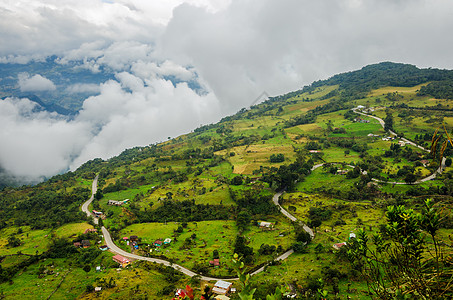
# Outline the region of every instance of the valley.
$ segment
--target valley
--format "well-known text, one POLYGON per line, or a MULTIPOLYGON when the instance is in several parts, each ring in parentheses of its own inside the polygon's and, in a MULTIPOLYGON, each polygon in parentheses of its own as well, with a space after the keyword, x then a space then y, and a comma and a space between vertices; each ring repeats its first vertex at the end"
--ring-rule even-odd
POLYGON ((110 160, 95 159, 87 162, 75 171, 55 176, 36 186, 6 187, 0 192, 1 218, 0 242, 1 274, 0 293, 7 299, 77 299, 172 299, 175 291, 190 286, 198 298, 219 279, 232 282, 237 292, 229 295, 234 300, 256 288, 253 299, 264 299, 280 290, 299 299, 370 299, 378 296, 382 285, 389 294, 401 292, 412 296, 415 283, 386 276, 400 272, 397 267, 378 275, 366 258, 379 257, 376 261, 391 261, 395 248, 416 252, 420 267, 411 269, 435 292, 453 295, 447 279, 451 271, 453 220, 451 216, 453 189, 452 145, 451 136, 453 125, 452 95, 437 99, 435 79, 452 80, 452 71, 414 68, 402 64, 382 63, 313 83, 298 91, 276 97, 224 118, 218 123, 201 126, 190 133, 159 143, 128 149, 110 160), (118 254, 129 260, 121 268, 113 257, 118 254), (405 228, 406 240, 401 240, 400 225, 405 228), (437 273, 428 269, 435 264, 437 273), (244 265, 240 267, 236 253, 244 265), (245 282, 245 274, 253 275, 245 282))

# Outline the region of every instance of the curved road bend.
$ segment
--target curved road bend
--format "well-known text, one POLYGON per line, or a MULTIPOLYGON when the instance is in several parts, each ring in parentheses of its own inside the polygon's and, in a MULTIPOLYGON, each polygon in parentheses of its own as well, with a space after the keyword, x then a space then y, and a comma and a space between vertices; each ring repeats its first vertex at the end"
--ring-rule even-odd
MULTIPOLYGON (((198 275, 198 274, 184 267, 177 264, 173 264, 165 260, 154 258, 141 256, 127 252, 118 247, 113 241, 110 234, 106 228, 103 225, 101 229, 105 241, 110 250, 115 253, 131 259, 139 260, 143 260, 153 262, 169 266, 191 277, 198 275)), ((88 217, 92 215, 88 208, 89 204, 93 201, 97 188, 98 174, 93 181, 92 188, 92 194, 89 200, 87 200, 81 207, 82 211, 86 213, 88 217)), ((274 197, 274 204, 276 200, 281 210, 287 217, 291 216, 290 220, 297 221, 297 219, 284 210, 278 203, 278 199, 281 193, 277 193, 274 197)), ((291 255, 294 251, 291 249, 274 259, 276 261, 285 259, 291 255)), ((219 280, 226 278, 219 278, 203 276, 200 275, 203 281, 219 280)), ((254 275, 264 271, 264 266, 251 273, 251 275, 254 275)), ((305 230, 312 236, 313 233, 310 228, 303 224, 305 230), (306 230, 310 230, 310 232, 306 230)), ((238 280, 238 278, 229 278, 225 280, 238 280)), ((95 223, 98 224, 98 219, 94 218, 95 223)))
MULTIPOLYGON (((380 118, 376 116, 357 111, 357 108, 355 108, 351 110, 353 111, 353 112, 358 114, 373 118, 377 120, 384 129, 385 127, 385 122, 380 118)), ((404 141, 406 143, 419 148, 427 152, 430 152, 430 150, 423 147, 403 137, 400 137, 400 139, 404 141)), ((389 129, 389 133, 392 135, 398 136, 396 133, 390 130, 389 129)))
POLYGON ((98 224, 98 219, 95 217, 93 215, 89 210, 88 208, 91 203, 94 199, 94 196, 97 191, 97 187, 98 177, 100 175, 96 175, 96 176, 93 181, 92 186, 92 193, 90 198, 82 205, 81 210, 86 213, 87 217, 88 217, 92 216, 95 224, 98 224))
MULTIPOLYGON (((167 266, 169 266, 191 277, 198 275, 198 274, 186 268, 176 264, 173 264, 167 261, 155 258, 141 256, 126 252, 114 244, 111 238, 110 234, 107 229, 103 225, 102 231, 106 244, 110 249, 113 252, 123 256, 131 259, 142 260, 153 262, 167 266)), ((201 276, 201 279, 205 281, 215 280, 219 280, 220 278, 201 276)), ((238 280, 238 278, 228 279, 229 280, 238 280)))
MULTIPOLYGON (((279 203, 279 197, 284 193, 282 192, 278 192, 280 193, 276 193, 273 197, 273 203, 277 206, 279 207, 281 213, 291 220, 292 221, 298 221, 298 219, 292 215, 282 207, 279 203)), ((310 234, 312 240, 314 238, 314 234, 311 228, 309 227, 305 224, 301 222, 300 223, 305 231, 310 234)), ((279 260, 279 258, 275 259, 278 260, 279 260)), ((287 257, 283 258, 284 259, 287 257)))
MULTIPOLYGON (((437 174, 441 174, 443 170, 445 167, 445 162, 446 158, 444 157, 438 169, 432 174, 413 183, 411 184, 419 184, 436 178, 437 174)), ((357 111, 357 108, 353 108, 352 111, 355 113, 369 117, 373 118, 379 121, 380 125, 384 128, 385 127, 385 123, 381 118, 361 112, 357 111)), ((430 152, 430 150, 423 147, 405 138, 401 137, 399 138, 404 141, 406 143, 419 148, 427 152, 430 152)), ((371 179, 376 182, 386 183, 393 184, 397 184, 401 185, 403 184, 407 184, 409 183, 399 182, 392 182, 375 179, 371 179)), ((397 137, 399 136, 394 132, 390 130, 389 129, 390 134, 394 135, 397 137)))
MULTIPOLYGON (((126 252, 117 246, 112 240, 110 234, 107 229, 103 225, 102 231, 106 244, 112 252, 119 254, 130 259, 143 260, 157 263, 174 268, 191 277, 198 275, 200 275, 186 268, 176 264, 173 264, 167 261, 155 258, 141 256, 126 252)), ((92 216, 91 212, 88 209, 89 204, 93 201, 97 188, 98 175, 96 176, 92 185, 92 194, 89 200, 84 203, 81 208, 88 216, 92 216)), ((279 198, 282 194, 282 192, 274 194, 273 199, 274 204, 279 207, 281 213, 292 221, 298 221, 298 219, 285 210, 278 202, 279 198)), ((442 165, 434 174, 418 181, 418 183, 433 179, 437 173, 441 173, 444 166, 445 157, 442 165)), ((275 259, 274 261, 283 260, 289 257, 294 251, 290 249, 275 259)), ((354 108, 353 111, 359 114, 374 118, 377 119, 383 128, 386 123, 380 118, 359 112, 358 112, 354 108)), ((306 232, 313 238, 314 234, 311 228, 301 222, 300 223, 306 232)), ((213 277, 201 276, 201 279, 207 281, 223 279, 213 277)), ((430 151, 406 139, 402 139, 406 142, 429 152, 430 151)), ((251 273, 251 275, 255 275, 263 271, 265 267, 264 266, 251 273)), ((324 164, 318 164, 312 167, 312 171, 322 166, 324 164)), ((238 278, 231 278, 227 280, 238 280, 238 278)), ((398 135, 392 131, 389 132, 393 135, 398 135)), ((97 218, 94 218, 96 225, 98 222, 97 218)), ((395 183, 399 185, 404 183, 395 183)))

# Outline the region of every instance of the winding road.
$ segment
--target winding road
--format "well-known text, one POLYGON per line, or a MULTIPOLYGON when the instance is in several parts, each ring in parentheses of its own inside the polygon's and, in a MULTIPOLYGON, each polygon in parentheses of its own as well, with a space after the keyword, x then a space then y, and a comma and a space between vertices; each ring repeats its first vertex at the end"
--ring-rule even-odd
MULTIPOLYGON (((224 279, 226 278, 218 278, 205 276, 196 273, 184 267, 165 260, 154 258, 141 256, 127 252, 118 247, 113 241, 110 234, 106 228, 103 225, 101 229, 106 244, 110 249, 110 251, 130 259, 149 261, 169 266, 191 277, 199 275, 202 280, 207 281, 224 279)), ((81 210, 86 213, 88 217, 93 216, 88 207, 91 203, 97 190, 98 174, 93 181, 92 186, 92 194, 89 200, 88 200, 82 205, 81 210)), ((293 222, 297 222, 299 220, 292 215, 279 204, 279 198, 284 192, 280 192, 273 195, 273 204, 279 207, 280 212, 293 222)), ((441 165, 438 170, 431 175, 427 177, 415 182, 415 184, 434 179, 439 172, 440 174, 445 166, 445 158, 444 158, 441 165)), ((384 129, 385 123, 381 118, 357 111, 357 107, 352 110, 358 114, 373 118, 379 121, 379 122, 384 129)), ((289 257, 294 251, 291 249, 274 259, 276 261, 283 260, 289 257)), ((299 221, 300 225, 302 225, 304 230, 309 233, 312 239, 314 238, 314 234, 311 228, 299 221)), ((407 143, 429 152, 430 151, 404 138, 400 138, 407 143)), ((406 183, 381 181, 373 178, 372 181, 394 184, 408 184, 406 183)), ((254 275, 264 271, 265 265, 249 274, 254 275)), ((324 163, 312 166, 312 171, 324 165, 324 163)), ((397 136, 396 132, 390 131, 390 134, 397 136)), ((238 280, 238 278, 229 278, 226 280, 238 280)), ((98 219, 94 218, 95 224, 98 224, 98 219)))
MULTIPOLYGON (((375 182, 385 183, 399 185, 415 184, 419 184, 436 178, 437 174, 441 174, 445 166, 446 157, 443 157, 441 164, 437 170, 432 174, 426 177, 416 181, 412 183, 400 182, 392 182, 388 181, 380 180, 373 178, 371 179, 375 182)), ((379 117, 368 114, 358 111, 358 107, 352 109, 353 112, 364 116, 370 117, 377 120, 384 129, 385 127, 385 122, 380 118, 379 117)), ((429 153, 431 151, 405 138, 401 137, 399 137, 400 139, 406 143, 419 148, 420 149, 429 153)), ((394 137, 398 137, 396 133, 390 130, 389 131, 390 134, 396 136, 394 137)))
POLYGON ((99 175, 97 175, 94 179, 92 185, 92 193, 90 198, 82 205, 81 210, 86 213, 87 217, 93 217, 94 223, 97 224, 98 224, 98 219, 90 212, 88 208, 91 203, 94 199, 94 195, 96 194, 97 190, 97 184, 99 175))
MULTIPOLYGON (((149 257, 145 257, 127 252, 120 248, 114 243, 108 230, 103 225, 101 229, 106 244, 109 248, 111 252, 115 253, 127 258, 135 260, 141 260, 153 262, 167 266, 169 266, 191 277, 199 275, 201 280, 207 281, 216 280, 238 280, 238 278, 218 278, 205 276, 196 273, 184 267, 165 260, 149 257)), ((82 211, 86 213, 88 217, 93 216, 88 207, 91 203, 97 190, 97 186, 98 176, 96 176, 92 185, 92 194, 89 200, 87 200, 81 207, 82 211)), ((297 221, 297 218, 288 213, 284 208, 279 205, 278 200, 282 193, 278 193, 273 196, 273 201, 280 209, 280 211, 292 221, 297 221)), ((276 261, 283 260, 289 257, 294 251, 290 249, 273 260, 276 261)), ((306 225, 301 223, 303 226, 304 230, 308 232, 313 239, 314 236, 313 231, 306 225)), ((263 266, 249 274, 254 275, 264 271, 265 267, 263 266)), ((94 218, 96 224, 98 224, 98 219, 94 218)))

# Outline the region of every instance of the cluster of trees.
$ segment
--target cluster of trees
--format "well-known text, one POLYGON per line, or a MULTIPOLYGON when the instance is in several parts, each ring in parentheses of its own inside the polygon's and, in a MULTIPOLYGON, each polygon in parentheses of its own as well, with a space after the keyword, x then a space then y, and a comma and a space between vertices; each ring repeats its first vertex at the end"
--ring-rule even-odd
POLYGON ((285 189, 289 191, 293 190, 297 181, 303 181, 305 177, 310 173, 314 163, 311 159, 307 161, 305 159, 299 151, 295 162, 288 165, 283 165, 278 168, 272 167, 267 169, 261 168, 262 175, 261 180, 268 183, 274 190, 279 191, 285 189))
POLYGON ((447 87, 448 83, 453 77, 453 72, 448 70, 430 69, 420 69, 413 65, 399 63, 385 62, 366 66, 360 70, 339 74, 325 80, 316 81, 312 83, 311 88, 314 88, 326 85, 339 85, 342 97, 359 98, 364 96, 373 89, 377 89, 381 87, 390 86, 399 86, 412 87, 430 81, 447 81, 441 85, 447 87))
POLYGON ((419 96, 431 95, 432 96, 437 99, 453 99, 453 78, 450 78, 450 79, 439 81, 432 82, 425 86, 422 86, 417 94, 419 96))
POLYGON ((275 154, 271 154, 271 155, 269 159, 270 162, 273 163, 279 163, 284 162, 285 158, 283 154, 279 153, 275 154))
POLYGON ((361 229, 356 237, 348 247, 347 253, 353 268, 361 272, 366 279, 370 290, 380 299, 449 299, 453 297, 453 288, 451 284, 451 277, 453 273, 453 267, 450 261, 450 256, 445 255, 445 244, 438 239, 438 231, 441 227, 442 217, 433 201, 426 200, 420 213, 402 206, 390 206, 386 213, 387 223, 382 232, 376 233, 371 237, 361 229))
POLYGON ((139 223, 152 222, 163 222, 168 221, 183 222, 209 220, 227 220, 233 212, 232 209, 223 205, 195 204, 195 200, 184 200, 180 201, 168 200, 164 200, 162 205, 155 209, 143 211, 137 208, 130 211, 138 218, 134 221, 139 223))
POLYGON ((80 210, 80 205, 89 198, 90 190, 83 188, 76 188, 69 192, 59 191, 55 189, 49 184, 45 183, 40 185, 41 188, 34 188, 28 187, 21 191, 17 190, 13 192, 2 192, 0 199, 0 205, 2 209, 0 216, 2 220, 2 226, 6 226, 9 220, 18 226, 29 225, 33 229, 38 229, 61 226, 63 224, 85 220, 86 216, 80 210))
MULTIPOLYGON (((330 143, 340 147, 350 149, 356 152, 360 153, 364 153, 369 148, 365 143, 361 143, 354 139, 348 138, 330 138, 327 140, 330 145, 330 143)), ((326 146, 330 146, 328 145, 326 144, 326 146)))
POLYGON ((278 209, 271 201, 273 195, 254 189, 246 189, 242 191, 235 191, 230 188, 230 195, 235 202, 238 206, 238 211, 240 212, 245 210, 251 215, 270 215, 278 213, 278 209))

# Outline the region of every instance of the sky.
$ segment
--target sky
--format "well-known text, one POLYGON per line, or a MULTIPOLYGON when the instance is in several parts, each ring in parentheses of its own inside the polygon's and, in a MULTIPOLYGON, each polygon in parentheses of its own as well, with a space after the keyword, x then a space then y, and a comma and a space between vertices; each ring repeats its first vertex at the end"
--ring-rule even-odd
MULTIPOLYGON (((155 0, 151 1, 131 0, 0 0, 0 63, 24 63, 56 54, 61 64, 77 61, 83 62, 82 67, 95 73, 106 67, 114 73, 114 79, 98 84, 76 84, 65 88, 74 93, 92 92, 97 94, 86 99, 79 114, 71 120, 57 114, 36 110, 35 104, 27 99, 9 98, 0 101, 0 167, 9 173, 32 181, 75 169, 87 160, 99 157, 107 159, 130 147, 148 145, 189 132, 202 124, 212 123, 249 105, 264 91, 273 96, 296 90, 314 81, 383 61, 409 63, 422 67, 453 69, 451 50, 453 43, 453 2, 449 0, 316 0, 155 0), (168 78, 177 79, 174 85, 168 78), (198 84, 195 90, 190 82, 198 84)), ((24 72, 18 75, 17 83, 22 92, 51 91, 61 88, 43 75, 24 72)))

